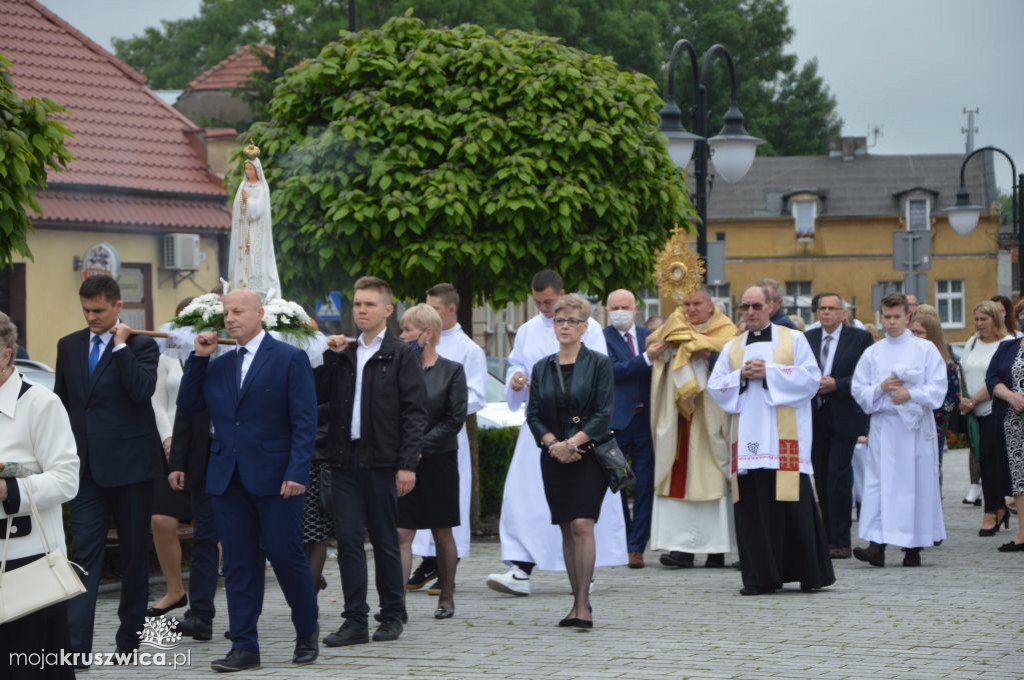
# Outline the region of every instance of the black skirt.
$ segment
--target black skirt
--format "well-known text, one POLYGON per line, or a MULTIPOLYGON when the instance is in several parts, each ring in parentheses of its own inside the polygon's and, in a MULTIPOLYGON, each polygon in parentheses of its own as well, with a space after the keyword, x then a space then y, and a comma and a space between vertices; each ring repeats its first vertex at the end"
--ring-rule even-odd
POLYGON ((594 453, 588 451, 583 453, 581 460, 572 463, 564 464, 551 457, 546 446, 542 448, 540 453, 541 459, 541 470, 545 495, 551 514, 551 524, 562 524, 578 518, 588 518, 598 520, 604 497, 608 488, 606 476, 594 453))
MULTIPOLYGON (((0 625, 0 667, 5 668, 0 674, 6 680, 60 680, 76 678, 73 665, 61 666, 59 657, 62 651, 70 651, 71 647, 67 618, 67 608, 65 600, 19 619, 0 625), (11 663, 11 655, 19 653, 34 655, 28 660, 36 660, 35 666, 11 663), (52 655, 48 657, 44 668, 40 668, 39 654, 56 655, 56 664, 52 655)), ((34 560, 34 557, 8 561, 7 569, 12 570, 34 560)), ((0 539, 0 549, 3 543, 0 539)))
POLYGON ((431 455, 421 459, 417 467, 415 485, 412 491, 398 499, 398 527, 406 529, 424 529, 451 528, 460 525, 458 452, 457 451, 431 455))
POLYGON ((154 480, 154 497, 152 511, 152 515, 163 515, 177 518, 181 522, 190 523, 192 518, 190 494, 187 490, 177 491, 172 489, 168 480, 169 470, 165 459, 162 467, 163 477, 154 480))
POLYGON ((774 470, 758 469, 739 475, 739 500, 734 507, 738 549, 744 586, 760 588, 781 588, 784 582, 798 582, 804 588, 822 588, 835 583, 835 577, 829 554, 823 521, 814 498, 809 475, 800 473, 799 478, 799 501, 775 501, 776 474, 774 470))

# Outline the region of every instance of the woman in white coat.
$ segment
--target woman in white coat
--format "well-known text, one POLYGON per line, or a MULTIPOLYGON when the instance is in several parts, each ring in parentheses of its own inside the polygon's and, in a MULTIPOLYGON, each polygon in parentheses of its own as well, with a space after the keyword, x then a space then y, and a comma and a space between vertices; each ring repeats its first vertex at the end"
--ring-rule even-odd
MULTIPOLYGON (((58 397, 45 388, 23 380, 13 364, 16 351, 17 329, 5 313, 0 312, 0 461, 3 465, 0 475, 0 551, 6 558, 5 572, 10 573, 40 558, 46 551, 46 546, 66 551, 61 506, 78 493, 80 463, 68 416, 58 397), (36 505, 42 526, 34 526, 29 499, 29 492, 36 505), (10 517, 10 538, 5 538, 10 517)), ((61 602, 0 626, 0 666, 7 669, 0 674, 9 680, 44 678, 75 678, 74 667, 58 665, 16 665, 18 654, 58 653, 71 649, 65 602, 61 602)))

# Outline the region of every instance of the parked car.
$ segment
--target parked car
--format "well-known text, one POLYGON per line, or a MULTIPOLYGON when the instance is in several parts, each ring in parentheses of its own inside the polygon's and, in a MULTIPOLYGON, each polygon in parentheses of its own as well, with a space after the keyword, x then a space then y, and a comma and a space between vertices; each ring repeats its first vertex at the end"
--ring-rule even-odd
POLYGON ((489 372, 486 377, 486 395, 487 403, 485 407, 476 413, 478 426, 482 428, 519 427, 525 422, 525 407, 521 407, 518 411, 512 411, 508 406, 505 399, 505 383, 489 372))
POLYGON ((32 382, 53 391, 55 382, 55 374, 54 370, 44 363, 32 360, 22 359, 15 359, 14 363, 19 373, 32 382))

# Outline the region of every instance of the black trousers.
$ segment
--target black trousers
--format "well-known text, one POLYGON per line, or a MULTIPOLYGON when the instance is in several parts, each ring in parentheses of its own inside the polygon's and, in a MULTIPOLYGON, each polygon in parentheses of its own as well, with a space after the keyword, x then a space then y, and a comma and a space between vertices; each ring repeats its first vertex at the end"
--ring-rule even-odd
POLYGON ((980 456, 981 478, 985 513, 994 513, 1005 506, 1005 498, 1010 492, 1009 468, 1002 420, 991 414, 978 418, 980 430, 980 456))
POLYGON ((333 468, 331 472, 334 527, 338 545, 338 558, 344 598, 344 610, 342 615, 347 621, 366 626, 369 607, 367 602, 368 574, 364 544, 364 534, 368 531, 374 554, 376 586, 383 618, 399 619, 405 612, 404 595, 405 591, 397 535, 397 503, 396 472, 395 468, 333 468))
POLYGON ((831 546, 847 548, 851 546, 851 535, 853 492, 852 456, 856 443, 856 437, 843 436, 835 432, 831 422, 830 404, 826 403, 815 413, 813 425, 812 461, 816 491, 828 542, 831 546))
POLYGON ((207 623, 211 623, 215 614, 214 600, 218 582, 218 537, 211 497, 206 493, 204 488, 194 487, 190 491, 193 533, 193 545, 190 562, 189 601, 192 613, 199 619, 207 623))
POLYGON ((69 600, 67 607, 72 651, 86 653, 93 651, 93 634, 96 603, 103 567, 109 517, 113 515, 118 537, 120 565, 122 571, 119 612, 120 625, 115 634, 116 647, 126 650, 136 649, 140 643, 138 632, 143 629, 148 593, 151 511, 153 499, 153 481, 108 488, 101 487, 86 473, 81 479, 78 493, 71 503, 72 559, 88 573, 82 577, 86 592, 69 600))

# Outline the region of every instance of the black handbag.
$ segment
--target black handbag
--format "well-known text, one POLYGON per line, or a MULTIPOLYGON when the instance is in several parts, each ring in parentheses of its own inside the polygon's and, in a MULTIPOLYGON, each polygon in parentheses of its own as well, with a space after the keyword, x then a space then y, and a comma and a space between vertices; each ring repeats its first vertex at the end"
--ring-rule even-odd
MULTIPOLYGON (((586 450, 595 456, 604 471, 611 493, 617 493, 636 480, 635 477, 625 458, 624 454, 618 444, 613 434, 609 433, 599 441, 594 441, 592 447, 586 450)), ((556 363, 555 370, 562 393, 568 402, 569 396, 561 372, 556 363)), ((575 415, 572 422, 577 423, 582 419, 575 415)))
POLYGON ((591 451, 597 458, 604 471, 611 493, 617 493, 635 481, 635 476, 627 462, 625 456, 613 435, 609 433, 607 437, 596 443, 591 451))

